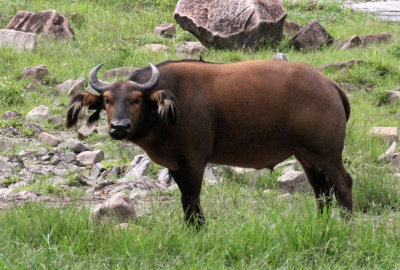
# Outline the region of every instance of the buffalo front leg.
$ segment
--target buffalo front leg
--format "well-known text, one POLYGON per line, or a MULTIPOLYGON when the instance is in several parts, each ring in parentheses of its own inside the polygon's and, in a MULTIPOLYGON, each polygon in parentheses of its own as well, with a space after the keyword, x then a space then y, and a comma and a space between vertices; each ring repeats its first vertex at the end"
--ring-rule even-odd
POLYGON ((173 177, 179 188, 181 192, 181 200, 185 219, 186 223, 190 226, 194 226, 198 228, 203 227, 205 220, 202 213, 200 205, 200 195, 204 171, 204 167, 194 169, 190 169, 183 167, 182 169, 175 171, 170 171, 171 176, 173 177))

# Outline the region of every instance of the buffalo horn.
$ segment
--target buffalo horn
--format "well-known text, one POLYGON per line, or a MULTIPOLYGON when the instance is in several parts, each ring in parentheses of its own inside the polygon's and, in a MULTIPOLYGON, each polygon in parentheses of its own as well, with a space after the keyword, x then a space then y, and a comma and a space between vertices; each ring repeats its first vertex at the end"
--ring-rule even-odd
POLYGON ((144 91, 149 90, 155 87, 155 86, 158 82, 160 77, 160 73, 158 69, 152 63, 148 63, 152 71, 152 74, 150 78, 146 83, 142 84, 132 81, 130 81, 131 85, 137 89, 141 91, 144 91))
POLYGON ((108 89, 110 84, 109 83, 105 83, 98 80, 97 75, 98 70, 102 67, 103 63, 102 63, 93 68, 90 73, 89 78, 89 82, 92 88, 98 92, 100 94, 101 94, 108 89))

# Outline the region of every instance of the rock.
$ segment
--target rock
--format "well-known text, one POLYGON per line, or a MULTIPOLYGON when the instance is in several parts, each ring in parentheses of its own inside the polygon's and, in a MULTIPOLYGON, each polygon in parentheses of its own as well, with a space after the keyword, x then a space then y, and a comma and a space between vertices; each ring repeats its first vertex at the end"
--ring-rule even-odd
POLYGON ((397 142, 399 141, 398 128, 396 127, 372 127, 369 132, 370 135, 380 137, 389 142, 397 142))
POLYGON ((108 176, 110 178, 114 178, 118 177, 121 171, 120 167, 116 166, 112 168, 108 176))
POLYGON ((387 95, 389 102, 400 102, 400 91, 388 90, 386 90, 385 93, 387 95))
POLYGON ((167 187, 168 187, 175 183, 175 182, 169 173, 169 170, 167 168, 163 168, 165 169, 160 170, 158 174, 157 180, 162 184, 167 187))
POLYGON ((60 144, 61 142, 61 140, 55 136, 45 132, 44 132, 40 134, 38 138, 40 143, 45 144, 49 144, 54 147, 60 144))
POLYGON ((74 85, 75 81, 76 80, 70 79, 62 83, 57 85, 56 88, 56 89, 60 94, 61 95, 66 95, 71 87, 74 85))
POLYGON ((298 166, 298 164, 299 164, 297 160, 286 160, 278 164, 274 167, 274 169, 278 169, 283 168, 289 166, 298 166))
POLYGON ((12 47, 19 51, 20 51, 24 49, 29 50, 34 50, 36 47, 37 40, 36 38, 36 34, 32 33, 28 33, 19 31, 3 29, 0 29, 0 47, 12 47))
POLYGON ((184 44, 180 44, 176 45, 175 49, 177 57, 185 57, 194 58, 199 56, 203 54, 209 50, 200 43, 201 42, 197 42, 187 41, 189 42, 184 42, 184 44))
POLYGON ((71 96, 83 91, 86 87, 87 87, 88 83, 84 77, 81 77, 74 81, 74 82, 70 88, 69 89, 67 95, 71 96))
POLYGON ((263 191, 265 194, 270 194, 274 191, 271 189, 267 189, 263 191))
POLYGON ((173 38, 175 35, 176 34, 175 25, 171 23, 165 23, 160 25, 156 27, 155 26, 154 33, 157 35, 164 36, 162 37, 169 38, 173 38))
POLYGON ((105 171, 105 169, 102 165, 101 163, 96 163, 93 167, 90 177, 91 179, 96 180, 101 174, 101 173, 105 171))
POLYGON ((0 169, 1 175, 8 174, 8 173, 12 173, 13 170, 12 169, 8 164, 0 159, 0 169))
POLYGON ((142 47, 142 48, 146 50, 150 50, 154 53, 169 53, 170 49, 166 46, 162 44, 147 44, 142 47))
POLYGON ((392 160, 393 156, 394 155, 398 145, 396 141, 393 141, 391 145, 387 151, 378 158, 378 161, 385 161, 390 162, 392 160))
POLYGON ((18 112, 14 111, 7 111, 5 112, 4 112, 1 118, 5 120, 8 120, 22 117, 22 114, 18 112))
POLYGON ((32 92, 36 90, 36 83, 29 83, 25 89, 25 90, 30 91, 32 92))
POLYGON ((92 165, 101 161, 104 160, 104 153, 102 150, 99 150, 95 151, 86 151, 79 153, 76 157, 77 160, 81 166, 87 166, 92 165))
POLYGON ((109 125, 101 125, 103 126, 98 126, 96 129, 99 134, 102 135, 108 135, 109 129, 109 125))
POLYGON ((280 0, 261 0, 249 1, 239 0, 225 1, 211 0, 207 1, 201 0, 178 0, 174 14, 175 19, 183 29, 190 32, 194 35, 206 46, 229 49, 257 48, 264 40, 275 42, 280 41, 283 35, 283 24, 287 15, 283 8, 280 0))
POLYGON ((349 60, 332 63, 319 66, 315 67, 315 69, 320 70, 324 70, 330 68, 334 68, 341 69, 345 67, 348 68, 353 66, 357 64, 364 63, 364 61, 362 60, 356 59, 352 59, 354 60, 349 60))
POLYGON ((27 117, 26 115, 27 120, 37 122, 45 121, 51 114, 50 109, 47 107, 43 105, 39 105, 41 106, 35 108, 28 112, 27 117))
POLYGON ((57 115, 50 116, 48 120, 48 122, 54 125, 54 127, 59 129, 64 127, 65 123, 65 119, 59 114, 55 114, 57 115))
POLYGON ((299 171, 299 168, 297 164, 293 165, 290 165, 286 167, 282 170, 282 174, 284 174, 290 171, 299 171))
MULTIPOLYGON (((105 188, 114 184, 115 184, 114 181, 108 180, 101 182, 95 185, 94 189, 96 190, 94 191, 100 191, 105 188)), ((114 194, 116 193, 111 193, 114 194)))
POLYGON ((25 127, 32 131, 37 135, 41 134, 43 131, 44 133, 44 131, 43 127, 38 124, 34 123, 27 123, 23 125, 25 126, 23 127, 25 127))
POLYGON ((61 146, 63 148, 69 149, 76 153, 80 153, 86 151, 91 151, 90 147, 89 147, 80 141, 76 139, 72 138, 68 138, 61 146))
POLYGON ((295 48, 300 49, 308 50, 309 51, 318 49, 325 45, 331 44, 334 39, 317 20, 313 20, 306 26, 296 35, 291 39, 291 43, 293 44, 295 48))
POLYGON ((210 165, 212 166, 207 166, 204 171, 204 181, 209 185, 214 185, 219 183, 222 182, 223 179, 218 170, 218 167, 216 166, 210 165))
POLYGON ((128 78, 130 74, 139 69, 140 68, 130 67, 119 67, 121 68, 117 68, 105 71, 102 76, 103 80, 110 80, 118 78, 128 78))
POLYGON ((130 198, 133 199, 137 199, 146 197, 149 193, 150 192, 146 190, 134 189, 131 191, 130 198))
POLYGON ((92 218, 98 221, 105 218, 107 219, 109 218, 116 217, 119 221, 126 222, 132 219, 136 219, 136 215, 134 210, 134 206, 130 198, 126 194, 122 193, 115 194, 103 204, 96 206, 92 213, 92 218))
POLYGON ((67 163, 71 163, 75 161, 76 160, 76 156, 75 154, 71 152, 68 152, 64 154, 65 160, 67 163))
POLYGON ((132 183, 132 187, 136 189, 145 190, 150 192, 160 190, 164 190, 167 188, 159 183, 158 183, 146 176, 144 176, 137 180, 132 183))
POLYGON ((6 29, 12 29, 20 31, 29 32, 37 34, 41 34, 49 37, 70 41, 74 41, 74 33, 66 17, 54 10, 49 10, 45 11, 42 11, 35 13, 27 11, 18 11, 17 13, 11 21, 6 27, 6 29))
POLYGON ((285 194, 280 195, 276 198, 283 200, 281 199, 286 200, 287 200, 291 198, 291 194, 289 193, 285 193, 285 194))
POLYGON ((96 127, 95 125, 87 126, 89 125, 85 125, 80 128, 79 127, 78 133, 78 137, 79 139, 83 139, 90 136, 91 135, 97 132, 96 127))
POLYGON ((136 155, 130 165, 131 169, 126 173, 125 177, 132 180, 140 179, 143 175, 144 176, 147 169, 150 163, 150 162, 146 157, 145 155, 136 155))
POLYGON ((275 54, 272 58, 272 60, 277 61, 288 61, 288 60, 285 54, 281 53, 279 53, 275 54))
POLYGON ((13 127, 11 126, 7 128, 3 131, 7 134, 13 136, 15 136, 19 134, 18 131, 13 127))
POLYGON ((335 48, 337 48, 341 50, 346 50, 358 47, 361 45, 361 40, 359 36, 356 35, 349 38, 342 42, 337 42, 332 46, 335 48))
POLYGON ((293 37, 300 32, 303 28, 304 27, 294 22, 290 21, 286 19, 284 22, 283 26, 284 32, 287 35, 291 38, 293 37))
POLYGON ((50 72, 44 64, 40 64, 42 65, 31 66, 24 68, 24 69, 21 74, 21 78, 22 77, 28 78, 34 80, 39 83, 42 83, 44 78, 49 76, 50 74, 50 72))
POLYGON ((359 89, 358 87, 349 83, 341 82, 340 85, 344 90, 348 91, 352 92, 350 91, 355 91, 359 89))
POLYGON ((310 190, 310 187, 306 176, 304 172, 296 171, 288 171, 277 179, 279 189, 283 190, 286 192, 292 193, 297 192, 304 192, 310 190))

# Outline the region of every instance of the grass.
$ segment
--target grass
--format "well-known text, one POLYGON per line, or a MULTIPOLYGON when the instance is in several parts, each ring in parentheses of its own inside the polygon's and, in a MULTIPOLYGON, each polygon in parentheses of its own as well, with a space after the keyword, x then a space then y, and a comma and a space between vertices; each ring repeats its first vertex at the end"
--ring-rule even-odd
MULTIPOLYGON (((89 210, 78 207, 55 208, 39 204, 29 204, 0 211, 0 269, 187 269, 400 269, 399 244, 400 182, 394 175, 398 170, 376 160, 389 147, 385 141, 367 135, 372 126, 399 126, 398 104, 389 104, 383 93, 389 89, 399 89, 400 41, 396 38, 393 42, 345 51, 327 48, 312 52, 295 51, 286 38, 276 47, 265 47, 253 52, 242 50, 212 50, 204 56, 205 61, 230 62, 258 59, 270 59, 277 51, 285 53, 290 61, 305 62, 314 66, 345 60, 360 59, 365 61, 345 70, 327 69, 322 72, 339 83, 351 83, 357 90, 349 93, 352 107, 351 117, 348 123, 344 161, 354 180, 355 214, 350 220, 343 220, 337 215, 317 215, 315 200, 311 194, 298 194, 287 200, 277 200, 276 180, 281 171, 270 173, 262 171, 245 175, 224 173, 223 184, 203 188, 202 202, 207 220, 207 227, 198 233, 186 229, 183 223, 178 190, 150 197, 151 213, 131 222, 125 230, 114 224, 97 224, 89 221, 89 210), (273 189, 271 193, 264 193, 264 189, 273 189)), ((0 28, 4 28, 18 10, 34 11, 55 9, 68 17, 75 31, 75 42, 68 43, 40 38, 36 51, 18 52, 9 48, 0 48, 0 114, 8 110, 16 110, 25 115, 31 109, 42 104, 48 106, 54 114, 65 116, 70 97, 60 96, 55 87, 57 83, 87 75, 93 66, 104 62, 104 70, 125 66, 145 67, 148 62, 158 63, 168 59, 179 59, 175 54, 174 45, 196 38, 178 27, 176 39, 164 39, 153 34, 154 26, 173 21, 173 11, 177 1, 123 0, 111 1, 101 0, 47 1, 43 0, 17 1, 0 0, 0 28), (51 73, 46 86, 35 85, 35 90, 25 90, 31 81, 18 78, 24 67, 45 63, 51 73), (171 49, 169 54, 154 54, 141 48, 146 43, 163 43, 171 49)), ((343 40, 353 35, 389 32, 400 35, 399 24, 379 21, 363 14, 351 11, 331 2, 316 3, 311 5, 304 2, 283 1, 289 20, 305 25, 312 19, 318 19, 336 39, 343 40)), ((101 142, 106 158, 104 165, 109 168, 116 166, 126 167, 139 151, 96 133, 85 140, 89 143, 101 142)), ((36 182, 22 189, 62 196, 75 196, 48 183, 46 176, 40 175, 36 182)), ((0 125, 1 130, 11 126, 21 131, 24 137, 34 137, 21 120, 1 120, 0 125)), ((69 174, 65 176, 67 185, 79 187, 79 175, 69 174)), ((18 151, 31 147, 20 143, 6 155, 15 155, 18 151)), ((149 170, 154 178, 160 168, 152 163, 149 170)), ((54 125, 43 123, 47 131, 53 131, 54 125)), ((18 179, 10 178, 6 185, 13 183, 18 179)))

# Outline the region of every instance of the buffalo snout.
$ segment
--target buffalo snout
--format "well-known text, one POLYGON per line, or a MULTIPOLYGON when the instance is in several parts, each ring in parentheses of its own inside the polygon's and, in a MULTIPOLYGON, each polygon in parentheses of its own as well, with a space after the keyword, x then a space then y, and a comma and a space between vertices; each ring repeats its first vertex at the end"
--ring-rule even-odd
POLYGON ((118 120, 113 120, 110 124, 110 126, 109 133, 112 138, 118 140, 124 139, 130 132, 131 130, 131 123, 129 119, 116 119, 118 120))

